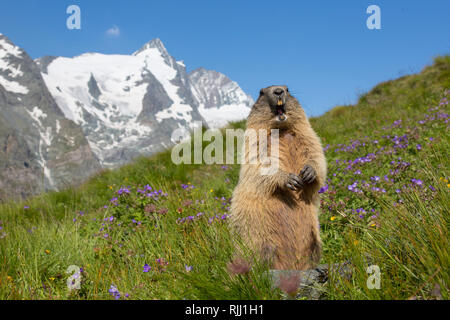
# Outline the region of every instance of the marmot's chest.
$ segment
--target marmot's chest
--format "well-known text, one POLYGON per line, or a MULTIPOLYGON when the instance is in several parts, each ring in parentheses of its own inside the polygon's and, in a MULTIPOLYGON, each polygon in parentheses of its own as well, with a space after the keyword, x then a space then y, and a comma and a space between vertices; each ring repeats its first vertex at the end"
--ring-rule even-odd
POLYGON ((291 173, 296 173, 298 174, 303 167, 307 159, 307 151, 301 140, 294 133, 286 132, 281 131, 279 138, 279 153, 280 163, 281 169, 291 173))

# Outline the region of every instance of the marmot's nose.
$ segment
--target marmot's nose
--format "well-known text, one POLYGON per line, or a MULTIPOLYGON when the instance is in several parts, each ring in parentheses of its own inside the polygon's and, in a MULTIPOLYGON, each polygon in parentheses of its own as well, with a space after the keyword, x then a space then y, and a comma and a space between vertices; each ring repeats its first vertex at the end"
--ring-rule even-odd
POLYGON ((276 88, 273 92, 275 95, 280 96, 284 93, 284 90, 280 88, 276 88))

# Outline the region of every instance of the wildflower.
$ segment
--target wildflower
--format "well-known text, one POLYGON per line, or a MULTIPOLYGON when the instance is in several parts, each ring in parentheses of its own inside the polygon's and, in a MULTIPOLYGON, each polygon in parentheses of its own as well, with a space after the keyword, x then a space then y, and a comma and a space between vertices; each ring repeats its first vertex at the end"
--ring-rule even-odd
POLYGON ((336 216, 333 216, 329 219, 332 221, 334 221, 336 218, 336 216))
POLYGON ((118 191, 117 193, 120 195, 129 194, 130 192, 131 191, 127 188, 121 187, 118 191))
POLYGON ((55 279, 55 277, 50 277, 49 279, 50 281, 54 281, 55 279))
POLYGON ((327 183, 326 185, 320 188, 318 192, 319 194, 324 193, 327 191, 328 191, 329 187, 327 183))
POLYGON ((192 266, 188 266, 186 263, 185 268, 185 270, 188 272, 192 271, 193 267, 192 266))
POLYGON ((47 249, 44 251, 46 254, 50 254, 51 252, 51 251, 47 249))
POLYGON ((108 290, 111 294, 116 300, 120 299, 120 293, 117 288, 117 287, 112 284, 109 290, 108 290))
POLYGON ((215 190, 212 189, 210 189, 210 193, 211 193, 215 190))
POLYGON ((357 240, 356 239, 353 243, 355 246, 359 244, 359 241, 357 240))
POLYGON ((236 258, 231 262, 227 264, 227 268, 229 272, 236 275, 237 274, 244 274, 248 273, 251 268, 251 267, 250 263, 246 260, 242 258, 236 258))
POLYGON ((155 205, 154 204, 150 204, 150 205, 145 206, 144 211, 147 213, 153 213, 157 211, 157 209, 155 205))
POLYGON ((164 215, 165 214, 169 211, 168 210, 167 208, 162 208, 158 210, 158 214, 164 215))
POLYGON ((294 274, 290 275, 281 275, 278 282, 278 287, 283 291, 290 296, 295 296, 295 295, 299 288, 300 284, 300 276, 297 274, 294 274))
POLYGON ((189 200, 185 201, 184 201, 182 205, 185 207, 190 207, 188 206, 192 205, 193 201, 189 200))
POLYGON ((151 269, 151 267, 147 264, 146 263, 143 267, 143 272, 146 273, 150 271, 151 269))
POLYGON ((24 206, 25 211, 26 210, 30 208, 29 206, 24 206))

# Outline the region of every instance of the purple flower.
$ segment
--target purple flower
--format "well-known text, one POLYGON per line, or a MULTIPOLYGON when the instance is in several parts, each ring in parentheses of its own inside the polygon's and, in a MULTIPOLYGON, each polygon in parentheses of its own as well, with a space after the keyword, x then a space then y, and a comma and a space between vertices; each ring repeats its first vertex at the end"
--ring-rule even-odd
POLYGON ((353 192, 357 192, 360 190, 356 187, 358 183, 356 180, 353 184, 347 186, 348 190, 353 192))
POLYGON ((30 208, 29 206, 24 206, 25 211, 26 210, 30 208))
POLYGON ((328 191, 329 187, 327 183, 326 185, 320 188, 318 192, 319 194, 324 193, 327 191, 328 191))
POLYGON ((188 266, 186 263, 185 268, 185 270, 188 272, 192 271, 193 267, 192 266, 188 266))
POLYGON ((146 263, 143 267, 143 272, 146 273, 150 271, 151 269, 151 267, 147 264, 146 263))
POLYGON ((115 297, 116 300, 120 299, 120 293, 117 288, 117 287, 112 284, 109 290, 108 290, 110 294, 114 297, 115 297))
POLYGON ((423 147, 419 144, 416 145, 417 150, 421 150, 422 148, 423 147))
POLYGON ((131 193, 129 192, 131 191, 127 188, 121 187, 118 191, 117 193, 120 195, 127 194, 131 193))

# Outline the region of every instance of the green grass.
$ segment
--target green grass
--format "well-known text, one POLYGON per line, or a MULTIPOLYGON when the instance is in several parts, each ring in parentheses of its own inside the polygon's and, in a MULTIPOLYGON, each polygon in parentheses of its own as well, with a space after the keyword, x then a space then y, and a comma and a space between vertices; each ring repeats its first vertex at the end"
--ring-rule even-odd
MULTIPOLYGON (((151 158, 139 158, 133 163, 117 170, 101 172, 80 187, 45 194, 19 202, 8 202, 0 206, 0 299, 115 299, 109 290, 113 284, 120 293, 120 299, 277 299, 284 297, 280 289, 273 289, 264 266, 254 261, 249 273, 233 274, 227 269, 236 239, 231 234, 227 224, 229 201, 238 179, 239 165, 174 165, 168 151, 151 158), (83 268, 80 290, 68 290, 66 271, 71 264, 83 268), (147 185, 162 193, 150 197, 139 192, 147 185), (142 272, 146 264, 152 268, 149 272, 142 272)), ((332 272, 325 288, 327 299, 423 299, 448 298, 449 278, 448 226, 449 222, 449 165, 448 98, 450 86, 450 56, 436 58, 434 63, 420 73, 380 84, 359 98, 358 105, 336 107, 320 117, 311 119, 311 123, 323 141, 329 166, 328 183, 322 194, 320 222, 323 245, 322 263, 351 262, 354 267, 353 278, 348 280, 332 272), (377 264, 381 272, 381 289, 368 290, 366 267, 377 264)), ((231 125, 235 128, 245 128, 245 121, 231 125)))

